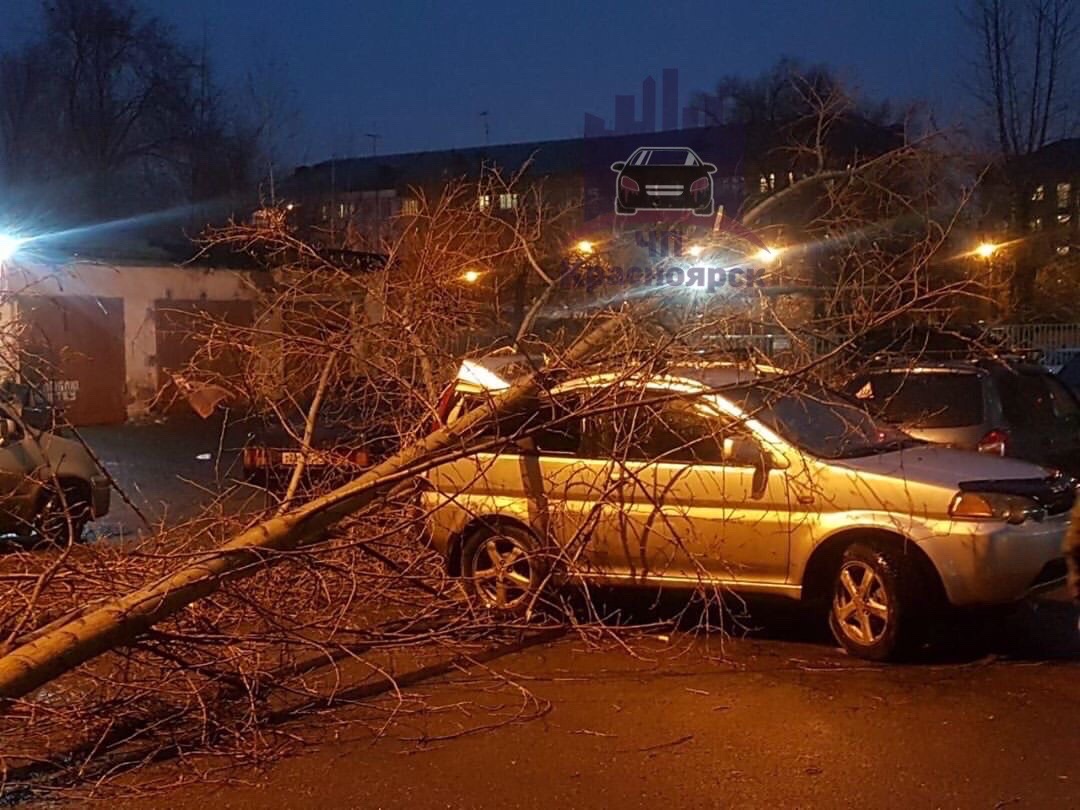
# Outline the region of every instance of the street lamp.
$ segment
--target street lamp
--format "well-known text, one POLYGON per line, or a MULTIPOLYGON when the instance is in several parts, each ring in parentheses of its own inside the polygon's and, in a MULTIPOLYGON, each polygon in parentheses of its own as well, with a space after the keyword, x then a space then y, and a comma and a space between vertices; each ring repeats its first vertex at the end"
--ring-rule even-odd
POLYGON ((6 261, 14 255, 25 240, 9 234, 0 233, 0 262, 6 261))
POLYGON ((480 279, 481 274, 478 270, 470 269, 464 272, 461 277, 462 281, 471 284, 475 283, 480 279))
POLYGON ((701 256, 705 248, 701 245, 695 244, 687 247, 687 253, 692 257, 696 258, 701 256))
POLYGON ((759 262, 763 264, 770 265, 774 263, 779 259, 780 253, 779 249, 775 249, 767 247, 762 247, 753 257, 759 262))
POLYGON ((983 242, 978 245, 975 250, 975 254, 981 258, 988 260, 992 259, 999 249, 999 245, 988 242, 983 242))
POLYGON ((595 248, 593 243, 588 240, 582 240, 576 243, 576 250, 583 254, 588 255, 592 254, 595 248))

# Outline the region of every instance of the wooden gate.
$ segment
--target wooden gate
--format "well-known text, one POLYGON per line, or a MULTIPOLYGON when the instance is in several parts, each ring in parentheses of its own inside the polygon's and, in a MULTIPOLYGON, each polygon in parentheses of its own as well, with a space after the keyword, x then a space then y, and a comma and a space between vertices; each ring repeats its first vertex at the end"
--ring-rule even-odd
POLYGON ((26 382, 38 387, 73 425, 82 425, 123 423, 126 418, 124 328, 123 299, 86 296, 21 296, 16 301, 22 330, 20 370, 26 382))

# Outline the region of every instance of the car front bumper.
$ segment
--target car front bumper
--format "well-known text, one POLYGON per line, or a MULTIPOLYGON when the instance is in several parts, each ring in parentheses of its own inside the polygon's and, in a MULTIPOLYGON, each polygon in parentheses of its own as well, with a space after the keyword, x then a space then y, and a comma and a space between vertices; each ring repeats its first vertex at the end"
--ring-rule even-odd
POLYGON ((109 512, 111 497, 111 485, 109 479, 104 476, 93 476, 90 481, 91 487, 91 514, 94 519, 104 516, 109 512))
POLYGON ((950 602, 958 606, 971 606, 1001 604, 1017 601, 1036 591, 1056 586, 1064 579, 1053 575, 1063 554, 1062 545, 1069 517, 1066 513, 1050 517, 1040 522, 1030 521, 1017 525, 996 522, 958 521, 945 522, 948 530, 923 539, 919 544, 935 564, 950 602))

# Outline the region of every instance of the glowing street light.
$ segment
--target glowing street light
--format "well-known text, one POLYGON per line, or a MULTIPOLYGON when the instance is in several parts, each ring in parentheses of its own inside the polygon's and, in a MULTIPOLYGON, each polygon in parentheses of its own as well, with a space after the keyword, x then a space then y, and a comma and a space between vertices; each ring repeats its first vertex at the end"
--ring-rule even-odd
POLYGON ((465 282, 471 284, 476 283, 482 274, 477 270, 473 269, 469 269, 462 274, 461 279, 465 282))
POLYGON ((702 245, 695 244, 688 247, 687 252, 690 256, 695 258, 700 257, 704 250, 704 248, 702 245))
POLYGON ((765 247, 756 252, 754 257, 757 261, 763 264, 770 265, 774 263, 779 259, 780 253, 779 249, 774 249, 765 247))
POLYGON ((576 250, 583 254, 589 255, 593 253, 595 248, 593 242, 586 240, 578 241, 575 246, 576 250))
POLYGON ((996 244, 988 242, 983 242, 978 245, 973 253, 981 258, 988 260, 992 258, 997 252, 1000 247, 996 244))
POLYGON ((10 259, 16 253, 20 247, 26 240, 7 234, 0 233, 0 262, 10 259))

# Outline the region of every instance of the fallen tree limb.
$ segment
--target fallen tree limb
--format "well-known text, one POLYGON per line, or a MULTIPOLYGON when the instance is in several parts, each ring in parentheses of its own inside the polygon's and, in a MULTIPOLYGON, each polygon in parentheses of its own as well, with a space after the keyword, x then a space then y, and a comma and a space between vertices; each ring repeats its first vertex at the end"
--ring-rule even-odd
MULTIPOLYGON (((527 375, 448 427, 443 427, 377 465, 353 481, 290 512, 276 516, 242 532, 220 548, 176 572, 44 634, 0 657, 0 705, 24 696, 103 653, 130 642, 186 606, 215 592, 224 581, 250 576, 274 559, 276 552, 291 551, 368 504, 397 483, 425 471, 425 461, 441 452, 464 446, 476 427, 496 414, 513 409, 538 393, 542 384, 542 372, 527 375)), ((567 352, 564 360, 568 365, 580 362, 604 346, 622 320, 614 317, 585 333, 567 352)))

